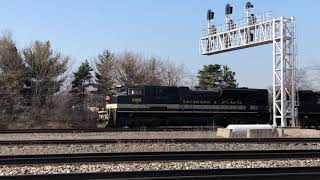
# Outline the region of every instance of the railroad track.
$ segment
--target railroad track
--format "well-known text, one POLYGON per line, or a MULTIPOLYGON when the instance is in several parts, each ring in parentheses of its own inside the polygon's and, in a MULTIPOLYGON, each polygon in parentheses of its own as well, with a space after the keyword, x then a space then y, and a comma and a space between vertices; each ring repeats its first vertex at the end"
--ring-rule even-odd
POLYGON ((34 164, 46 164, 59 163, 63 164, 76 163, 83 163, 112 162, 118 162, 159 161, 175 161, 206 160, 204 161, 213 160, 228 160, 251 159, 287 159, 310 158, 320 158, 320 150, 270 150, 266 151, 203 151, 169 152, 141 152, 119 153, 96 153, 74 154, 61 154, 39 155, 32 155, 10 156, 0 156, 0 165, 34 164))
POLYGON ((104 144, 125 143, 307 143, 311 142, 318 143, 320 142, 320 138, 186 138, 188 139, 182 138, 173 139, 168 139, 80 139, 76 140, 72 139, 56 140, 5 140, 0 141, 0 145, 19 145, 42 144, 104 144))
POLYGON ((111 128, 99 129, 95 128, 89 129, 18 129, 4 130, 0 130, 0 134, 13 133, 80 133, 99 132, 129 132, 148 131, 198 131, 203 130, 201 131, 208 130, 212 130, 217 128, 218 127, 214 128, 211 126, 206 126, 200 127, 202 126, 198 126, 192 127, 194 126, 178 127, 172 127, 168 126, 170 127, 164 127, 144 128, 111 128))
POLYGON ((0 177, 0 179, 45 179, 49 180, 64 179, 68 180, 71 179, 118 179, 116 180, 125 179, 130 179, 134 180, 141 179, 148 179, 175 180, 188 179, 192 180, 197 179, 210 179, 243 180, 285 180, 283 179, 298 180, 305 179, 312 180, 316 180, 320 179, 320 167, 297 167, 293 168, 260 168, 238 169, 222 169, 200 170, 179 170, 157 171, 143 171, 121 172, 110 172, 88 173, 81 173, 59 174, 32 175, 10 176, 4 176, 0 177))

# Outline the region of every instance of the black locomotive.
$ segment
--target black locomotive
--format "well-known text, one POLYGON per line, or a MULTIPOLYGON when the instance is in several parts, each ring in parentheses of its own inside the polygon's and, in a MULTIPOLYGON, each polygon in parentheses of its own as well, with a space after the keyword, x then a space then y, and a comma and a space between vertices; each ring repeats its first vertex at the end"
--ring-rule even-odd
POLYGON ((298 94, 299 101, 298 112, 298 118, 301 126, 304 127, 310 128, 311 127, 319 127, 320 125, 320 94, 319 92, 307 91, 299 91, 298 94))
MULTIPOLYGON (((118 88, 118 91, 112 96, 107 98, 107 103, 106 107, 103 111, 99 111, 99 127, 123 127, 127 126, 131 127, 144 126, 206 126, 210 125, 225 126, 229 124, 267 124, 272 122, 271 112, 272 108, 269 106, 268 97, 268 91, 265 89, 251 89, 245 88, 227 89, 203 90, 192 90, 187 87, 146 86, 140 85, 138 86, 131 86, 124 88, 118 88)), ((299 102, 298 109, 298 118, 301 127, 316 127, 320 126, 320 93, 309 91, 298 91, 299 102)))
POLYGON ((214 125, 225 126, 229 124, 264 124, 270 122, 270 116, 268 100, 268 91, 264 89, 250 89, 246 88, 230 89, 202 90, 192 90, 187 87, 146 86, 132 86, 123 88, 113 96, 107 98, 106 110, 99 112, 99 122, 105 126, 117 126, 122 127, 127 126, 131 127, 142 126, 173 126, 186 125, 198 126, 214 125))

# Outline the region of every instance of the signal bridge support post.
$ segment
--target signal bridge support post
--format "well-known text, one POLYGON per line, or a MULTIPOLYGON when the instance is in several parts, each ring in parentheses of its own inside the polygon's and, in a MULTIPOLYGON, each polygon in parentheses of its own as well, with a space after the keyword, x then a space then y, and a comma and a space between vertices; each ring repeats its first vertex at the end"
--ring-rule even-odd
POLYGON ((293 17, 288 19, 281 17, 279 20, 273 19, 273 84, 273 125, 277 126, 279 125, 282 127, 296 127, 298 124, 297 120, 296 103, 297 103, 296 96, 296 63, 295 46, 296 42, 295 31, 295 20, 293 17))
POLYGON ((200 40, 200 53, 203 55, 211 55, 253 47, 268 44, 273 44, 273 117, 273 126, 288 127, 297 127, 299 123, 297 121, 297 114, 298 116, 296 105, 298 104, 296 96, 296 63, 297 59, 296 50, 296 25, 294 17, 288 18, 272 18, 270 13, 264 13, 256 16, 252 19, 245 18, 235 21, 234 25, 230 27, 225 25, 217 26, 215 33, 209 33, 213 31, 206 30, 204 35, 200 40))

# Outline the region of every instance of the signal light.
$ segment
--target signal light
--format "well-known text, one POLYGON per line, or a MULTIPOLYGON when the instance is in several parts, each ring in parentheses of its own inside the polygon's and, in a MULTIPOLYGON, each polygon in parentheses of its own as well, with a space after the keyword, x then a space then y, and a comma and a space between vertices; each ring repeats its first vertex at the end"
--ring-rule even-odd
POLYGON ((250 9, 253 8, 253 4, 252 6, 251 2, 247 2, 246 5, 246 9, 250 9))
POLYGON ((214 13, 210 8, 207 13, 207 20, 210 21, 210 20, 214 19, 214 13))
POLYGON ((225 8, 225 15, 231 15, 233 12, 233 7, 229 4, 227 4, 225 8))

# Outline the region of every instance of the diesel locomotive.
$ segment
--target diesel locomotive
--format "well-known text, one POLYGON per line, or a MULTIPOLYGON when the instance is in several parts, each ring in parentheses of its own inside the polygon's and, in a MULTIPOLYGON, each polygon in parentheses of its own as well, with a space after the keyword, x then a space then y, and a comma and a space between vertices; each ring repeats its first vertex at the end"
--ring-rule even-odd
MULTIPOLYGON (((225 89, 223 88, 211 90, 192 90, 187 87, 147 86, 143 85, 132 86, 116 88, 114 95, 106 97, 106 107, 98 112, 98 127, 118 127, 165 126, 189 126, 206 126, 210 125, 225 126, 232 124, 264 124, 272 122, 271 112, 272 110, 268 101, 268 91, 265 89, 251 89, 245 88, 225 89)), ((297 91, 299 102, 298 107, 298 120, 301 127, 320 127, 320 93, 311 91, 297 91)))
POLYGON ((268 91, 265 89, 250 89, 246 88, 203 90, 192 90, 187 87, 148 86, 142 85, 130 86, 123 88, 118 88, 118 91, 112 96, 106 96, 106 108, 99 112, 99 116, 98 121, 99 127, 115 127, 166 126, 204 126, 211 125, 226 126, 229 124, 265 124, 270 122, 270 115, 268 99, 268 91))
POLYGON ((320 94, 319 92, 307 91, 299 91, 298 94, 299 103, 298 110, 298 118, 301 127, 305 127, 309 128, 312 127, 316 127, 316 128, 320 126, 320 94))

